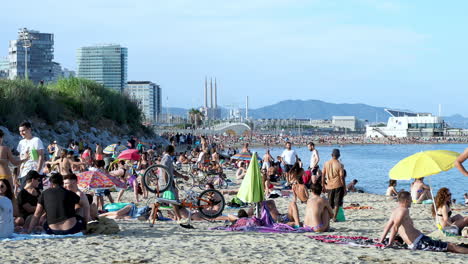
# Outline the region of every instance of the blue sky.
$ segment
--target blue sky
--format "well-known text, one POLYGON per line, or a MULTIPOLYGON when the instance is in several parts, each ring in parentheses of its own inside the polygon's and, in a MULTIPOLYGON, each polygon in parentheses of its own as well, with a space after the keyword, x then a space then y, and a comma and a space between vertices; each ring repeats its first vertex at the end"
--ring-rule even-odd
POLYGON ((92 0, 70 1, 46 0, 39 1, 27 0, 19 4, 14 1, 3 1, 0 19, 0 56, 7 56, 8 40, 16 38, 17 28, 25 27, 55 34, 55 60, 68 68, 76 69, 76 48, 99 43, 119 43, 129 48, 128 80, 152 80, 163 86, 164 102, 179 107, 200 106, 202 102, 204 76, 216 76, 219 82, 218 101, 221 105, 243 105, 247 94, 251 98, 250 103, 253 108, 264 106, 286 99, 316 99, 337 103, 359 103, 436 113, 440 102, 445 115, 459 113, 468 117, 466 103, 468 68, 467 1, 430 1, 418 0, 404 1, 382 0, 216 0, 166 0, 92 0))

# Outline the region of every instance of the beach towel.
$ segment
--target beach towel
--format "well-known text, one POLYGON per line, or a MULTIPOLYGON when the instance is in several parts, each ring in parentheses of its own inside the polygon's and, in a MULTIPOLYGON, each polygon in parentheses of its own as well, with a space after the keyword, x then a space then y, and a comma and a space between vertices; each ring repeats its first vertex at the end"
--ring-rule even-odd
POLYGON ((251 217, 252 218, 247 217, 238 219, 234 224, 230 226, 226 226, 211 228, 208 230, 238 231, 245 232, 251 232, 274 233, 295 233, 314 232, 311 228, 307 227, 303 227, 295 228, 288 225, 287 224, 275 223, 270 213, 268 208, 264 201, 262 204, 261 218, 251 217))
POLYGON ((343 209, 348 210, 361 210, 374 209, 373 207, 369 206, 346 206, 348 207, 344 207, 343 209))
POLYGON ((12 237, 8 238, 0 239, 0 242, 9 241, 29 240, 32 239, 48 239, 61 238, 76 237, 80 237, 84 236, 82 232, 78 233, 69 235, 58 235, 38 234, 21 234, 13 233, 12 237))
MULTIPOLYGON (((342 245, 370 248, 383 248, 386 246, 382 243, 378 243, 378 239, 374 239, 366 237, 360 236, 349 236, 327 235, 315 235, 313 236, 308 236, 308 237, 321 242, 326 243, 342 245)), ((399 241, 395 241, 391 248, 398 249, 406 249, 407 245, 399 241)))

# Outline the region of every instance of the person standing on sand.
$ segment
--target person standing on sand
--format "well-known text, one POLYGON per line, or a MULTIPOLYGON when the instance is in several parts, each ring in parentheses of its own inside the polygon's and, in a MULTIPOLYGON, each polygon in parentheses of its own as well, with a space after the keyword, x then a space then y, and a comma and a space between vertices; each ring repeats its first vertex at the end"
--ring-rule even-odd
POLYGON ((332 159, 328 161, 324 164, 322 182, 322 184, 324 191, 328 191, 328 198, 332 208, 334 212, 334 221, 336 221, 336 215, 337 217, 339 207, 343 205, 343 199, 346 193, 345 182, 344 175, 345 177, 343 166, 338 159, 340 158, 340 153, 339 149, 333 149, 332 154, 332 159))
POLYGON ((459 155, 455 162, 455 166, 463 175, 468 177, 468 172, 463 165, 463 161, 464 163, 468 158, 468 148, 466 149, 465 149, 463 153, 459 155))
POLYGON ((19 130, 20 135, 23 139, 18 143, 17 150, 20 154, 20 159, 25 159, 29 156, 28 160, 21 165, 20 170, 19 177, 21 186, 22 188, 26 184, 25 177, 30 170, 34 170, 41 174, 44 163, 44 147, 43 143, 40 138, 32 136, 32 128, 31 123, 27 122, 20 123, 19 130))
POLYGON ((319 165, 318 165, 320 160, 318 151, 315 149, 315 145, 313 142, 309 142, 307 146, 308 146, 308 148, 311 152, 311 157, 310 161, 309 170, 311 171, 312 181, 315 182, 316 182, 318 177, 319 165))
POLYGON ((468 248, 461 247, 451 243, 433 240, 423 234, 415 228, 409 213, 409 208, 411 207, 412 201, 411 194, 406 191, 398 193, 398 207, 394 209, 389 220, 384 228, 383 233, 379 241, 380 243, 384 243, 388 232, 391 232, 388 241, 387 246, 391 246, 393 243, 397 234, 401 237, 411 250, 433 251, 440 252, 450 252, 468 254, 468 248))
POLYGON ((3 146, 3 138, 4 134, 2 130, 0 130, 0 179, 7 179, 12 187, 14 186, 13 181, 13 175, 9 167, 9 163, 10 163, 16 166, 20 165, 21 163, 26 161, 29 160, 29 155, 22 160, 18 160, 12 153, 9 147, 5 146, 3 146))
POLYGON ((292 144, 290 142, 286 142, 285 146, 286 148, 281 155, 282 161, 284 165, 285 171, 287 174, 296 162, 298 158, 298 157, 295 151, 291 149, 292 144))

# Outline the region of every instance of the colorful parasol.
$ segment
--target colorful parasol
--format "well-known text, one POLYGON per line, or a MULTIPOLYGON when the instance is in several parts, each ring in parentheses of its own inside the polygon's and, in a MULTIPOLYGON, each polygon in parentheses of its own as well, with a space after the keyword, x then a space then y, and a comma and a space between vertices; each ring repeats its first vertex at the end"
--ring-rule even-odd
POLYGON ((77 174, 78 182, 78 187, 85 190, 94 189, 102 189, 117 188, 119 189, 126 188, 126 183, 122 182, 118 178, 111 175, 107 173, 99 171, 87 171, 77 174))
POLYGON ((128 160, 137 161, 140 159, 140 155, 137 149, 128 149, 123 151, 122 151, 118 157, 119 160, 128 160))

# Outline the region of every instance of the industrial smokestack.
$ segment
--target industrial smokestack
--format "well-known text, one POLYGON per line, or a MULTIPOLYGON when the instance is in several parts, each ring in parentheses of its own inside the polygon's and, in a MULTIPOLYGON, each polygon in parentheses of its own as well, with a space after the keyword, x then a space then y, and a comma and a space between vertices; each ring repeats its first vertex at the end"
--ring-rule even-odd
POLYGON ((248 115, 249 105, 249 98, 250 97, 246 96, 246 119, 248 119, 248 115))
POLYGON ((213 87, 212 78, 210 78, 210 100, 211 98, 210 103, 210 108, 213 108, 213 87))
POLYGON ((217 82, 215 77, 215 81, 214 96, 214 108, 217 109, 217 82))
POLYGON ((207 88, 207 78, 205 75, 205 79, 204 94, 204 107, 207 108, 208 106, 208 102, 207 97, 208 99, 207 91, 208 93, 207 88))

